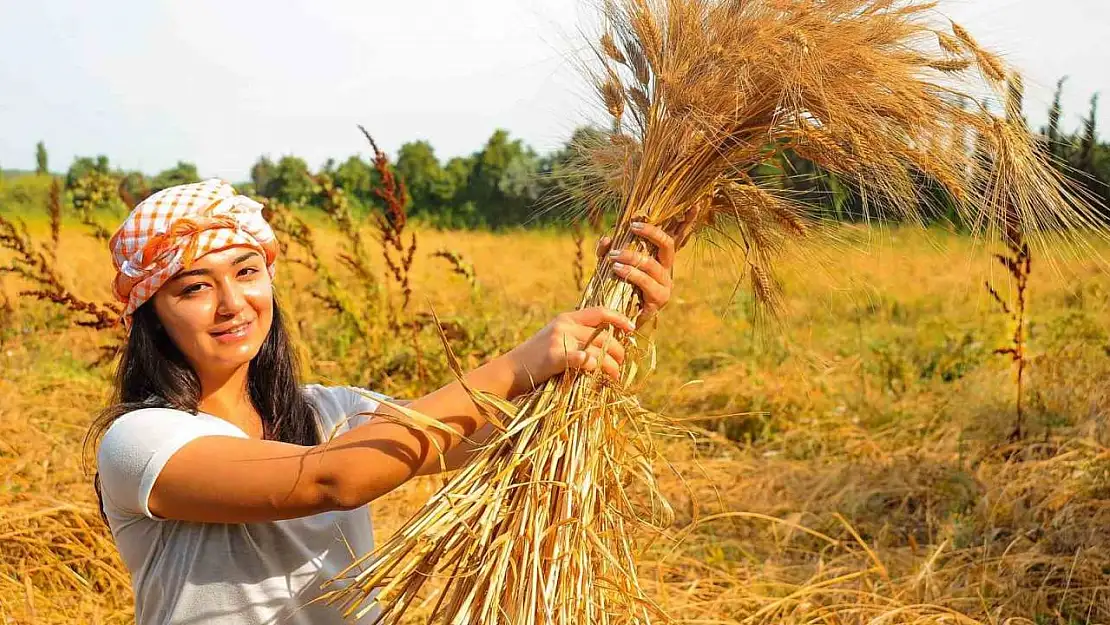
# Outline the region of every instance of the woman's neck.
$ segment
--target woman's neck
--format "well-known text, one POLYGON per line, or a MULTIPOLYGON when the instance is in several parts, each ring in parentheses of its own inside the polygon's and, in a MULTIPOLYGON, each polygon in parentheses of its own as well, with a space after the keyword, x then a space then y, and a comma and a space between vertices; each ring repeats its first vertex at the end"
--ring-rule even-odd
POLYGON ((201 375, 201 395, 198 407, 200 411, 219 417, 235 425, 253 438, 262 438, 264 434, 262 419, 252 402, 248 390, 248 365, 229 372, 210 372, 206 375, 201 375))

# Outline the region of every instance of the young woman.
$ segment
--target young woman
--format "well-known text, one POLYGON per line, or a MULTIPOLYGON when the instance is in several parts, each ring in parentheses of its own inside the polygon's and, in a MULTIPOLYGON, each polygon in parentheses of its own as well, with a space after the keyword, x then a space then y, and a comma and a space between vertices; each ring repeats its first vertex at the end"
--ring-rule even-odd
MULTIPOLYGON (((411 402, 408 407, 446 423, 457 435, 418 431, 373 416, 392 410, 376 400, 385 398, 360 389, 299 384, 296 361, 272 287, 278 246, 258 204, 217 179, 163 190, 138 204, 110 242, 117 273, 113 287, 124 308, 129 337, 118 368, 114 401, 93 424, 89 439, 97 442, 97 489, 117 547, 132 576, 138 625, 186 625, 340 624, 338 613, 324 605, 305 605, 317 596, 321 585, 374 546, 367 504, 415 476, 460 467, 490 429, 459 383, 452 383, 411 402)), ((586 345, 598 325, 633 332, 635 324, 617 312, 596 308, 559 315, 529 340, 465 375, 469 385, 511 399, 570 367, 618 376, 624 354, 618 342, 599 337, 586 345)), ((656 259, 618 250, 608 254, 618 275, 644 292, 646 316, 653 314, 669 300, 674 249, 672 238, 651 225, 637 225, 637 231, 660 249, 656 259)))

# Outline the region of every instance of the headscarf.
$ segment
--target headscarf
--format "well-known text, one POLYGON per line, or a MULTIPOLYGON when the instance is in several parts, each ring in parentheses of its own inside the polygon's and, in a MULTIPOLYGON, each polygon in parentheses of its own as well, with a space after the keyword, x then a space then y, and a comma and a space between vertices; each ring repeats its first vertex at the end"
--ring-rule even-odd
POLYGON ((273 232, 262 213, 263 206, 249 197, 237 194, 231 185, 219 179, 210 179, 202 182, 171 187, 155 193, 138 204, 110 240, 109 244, 117 272, 113 284, 113 290, 118 300, 126 304, 122 317, 125 327, 129 328, 134 311, 151 297, 176 274, 206 254, 235 246, 250 246, 264 254, 269 274, 273 278, 279 247, 273 232))

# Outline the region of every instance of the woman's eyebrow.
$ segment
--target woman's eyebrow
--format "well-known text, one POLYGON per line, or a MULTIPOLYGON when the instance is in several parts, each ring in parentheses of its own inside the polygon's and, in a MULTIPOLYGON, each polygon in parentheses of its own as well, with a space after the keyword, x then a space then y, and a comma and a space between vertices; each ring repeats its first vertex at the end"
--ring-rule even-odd
POLYGON ((253 256, 262 256, 256 251, 252 250, 240 256, 234 260, 232 264, 238 264, 243 262, 249 259, 253 256))
MULTIPOLYGON (((171 278, 170 282, 184 278, 199 275, 211 275, 211 270, 202 268, 200 269, 194 269, 180 272, 171 278)), ((258 252, 252 250, 236 258, 232 263, 232 265, 237 265, 255 256, 262 256, 258 252)))

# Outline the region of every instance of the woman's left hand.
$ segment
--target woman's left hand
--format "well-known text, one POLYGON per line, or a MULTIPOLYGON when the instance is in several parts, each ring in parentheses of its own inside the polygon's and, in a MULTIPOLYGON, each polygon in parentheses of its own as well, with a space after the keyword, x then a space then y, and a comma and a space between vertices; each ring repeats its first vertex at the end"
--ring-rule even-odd
POLYGON ((612 237, 604 237, 599 241, 598 256, 604 255, 614 267, 614 272, 617 277, 639 288, 643 296, 643 309, 636 323, 638 328, 653 317, 670 301, 673 287, 672 273, 675 256, 675 240, 658 226, 634 221, 631 227, 633 233, 655 245, 657 249, 655 257, 630 250, 610 250, 612 243, 612 237))

